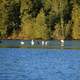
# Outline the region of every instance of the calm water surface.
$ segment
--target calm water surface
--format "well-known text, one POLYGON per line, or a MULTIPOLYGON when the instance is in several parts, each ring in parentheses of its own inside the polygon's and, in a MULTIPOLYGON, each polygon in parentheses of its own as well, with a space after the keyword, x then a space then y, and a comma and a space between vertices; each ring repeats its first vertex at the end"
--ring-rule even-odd
POLYGON ((2 40, 0 43, 0 48, 1 46, 0 51, 0 80, 80 80, 80 49, 79 51, 80 45, 79 41, 65 41, 64 45, 62 48, 60 41, 48 41, 48 45, 46 46, 44 45, 43 47, 41 41, 37 42, 38 41, 35 41, 35 45, 33 46, 31 45, 31 41, 24 41, 25 44, 23 45, 20 44, 21 41, 19 40, 2 40), (6 48, 1 48, 4 47, 6 48), (7 48, 10 47, 12 48, 7 48), (15 48, 18 47, 20 48, 15 48), (26 48, 23 48, 24 47, 26 48), (79 50, 76 50, 77 49, 79 50))
POLYGON ((0 80, 80 80, 80 51, 78 50, 72 50, 50 49, 30 49, 24 48, 26 49, 22 48, 0 48, 0 80))

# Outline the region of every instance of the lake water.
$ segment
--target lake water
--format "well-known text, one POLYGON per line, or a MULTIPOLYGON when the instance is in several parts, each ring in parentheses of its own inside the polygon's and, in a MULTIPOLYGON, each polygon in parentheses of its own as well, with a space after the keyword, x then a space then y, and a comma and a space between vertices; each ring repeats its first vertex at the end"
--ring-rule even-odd
POLYGON ((80 51, 78 50, 68 50, 52 49, 30 49, 24 48, 26 49, 22 48, 0 48, 0 80, 80 80, 80 51))
POLYGON ((68 41, 65 41, 65 43, 63 47, 60 46, 60 42, 56 41, 52 41, 52 44, 50 40, 48 43, 48 46, 40 46, 42 45, 40 42, 38 46, 36 41, 35 43, 35 47, 31 46, 31 41, 23 41, 26 43, 23 45, 21 45, 20 42, 21 41, 8 40, 7 43, 5 39, 4 41, 1 41, 0 46, 2 46, 0 49, 0 80, 80 80, 80 52, 79 47, 80 49, 79 41, 72 42, 68 41), (19 48, 16 48, 17 45, 19 48), (3 47, 5 47, 5 48, 1 48, 3 47), (25 44, 25 49, 24 47, 25 44), (27 43, 27 47, 26 45, 27 43), (19 47, 23 47, 21 48, 19 47), (3 45, 4 43, 4 46, 3 45), (10 47, 12 48, 9 48, 10 47), (38 48, 35 48, 36 47, 38 48), (76 50, 77 49, 79 50, 76 50))

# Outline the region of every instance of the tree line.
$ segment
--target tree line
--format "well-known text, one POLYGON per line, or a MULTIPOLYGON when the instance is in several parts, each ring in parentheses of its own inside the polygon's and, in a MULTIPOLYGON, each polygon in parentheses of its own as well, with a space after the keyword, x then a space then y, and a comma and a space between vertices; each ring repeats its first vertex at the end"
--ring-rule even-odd
POLYGON ((45 39, 43 40, 50 39, 80 39, 80 0, 0 0, 0 38, 3 39, 45 39))

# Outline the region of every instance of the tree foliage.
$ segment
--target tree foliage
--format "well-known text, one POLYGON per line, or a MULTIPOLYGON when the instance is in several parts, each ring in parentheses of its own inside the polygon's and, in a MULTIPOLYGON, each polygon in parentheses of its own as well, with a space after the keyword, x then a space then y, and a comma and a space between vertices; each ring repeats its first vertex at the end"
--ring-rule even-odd
POLYGON ((35 38, 42 39, 48 39, 48 29, 46 24, 45 23, 45 16, 42 8, 40 12, 37 16, 36 19, 34 26, 34 32, 35 38))
POLYGON ((76 1, 74 1, 73 4, 72 17, 73 26, 72 29, 72 37, 75 39, 80 39, 80 9, 76 1))
POLYGON ((2 37, 8 38, 10 36, 17 35, 18 38, 19 36, 19 38, 20 40, 22 36, 23 38, 28 39, 63 39, 61 38, 66 39, 80 39, 80 23, 79 25, 80 19, 80 1, 78 0, 0 0, 0 38, 4 38, 2 37), (21 36, 20 38, 19 35, 20 34, 21 36))

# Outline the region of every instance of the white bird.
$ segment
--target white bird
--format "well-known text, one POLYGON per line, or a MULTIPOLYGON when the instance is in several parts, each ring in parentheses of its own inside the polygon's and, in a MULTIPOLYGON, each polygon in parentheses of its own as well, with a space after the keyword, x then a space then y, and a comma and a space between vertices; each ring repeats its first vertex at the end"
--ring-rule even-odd
POLYGON ((42 40, 42 47, 45 43, 44 40, 43 42, 42 40))
POLYGON ((62 38, 61 42, 61 46, 64 46, 64 40, 62 38))
POLYGON ((24 45, 24 42, 22 41, 19 43, 22 45, 24 45))
POLYGON ((64 40, 62 38, 61 43, 64 43, 64 40))
POLYGON ((49 43, 46 41, 45 44, 46 45, 49 43))
POLYGON ((34 41, 32 39, 31 44, 32 45, 34 45, 34 41))

